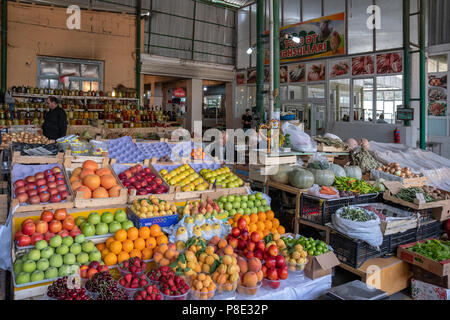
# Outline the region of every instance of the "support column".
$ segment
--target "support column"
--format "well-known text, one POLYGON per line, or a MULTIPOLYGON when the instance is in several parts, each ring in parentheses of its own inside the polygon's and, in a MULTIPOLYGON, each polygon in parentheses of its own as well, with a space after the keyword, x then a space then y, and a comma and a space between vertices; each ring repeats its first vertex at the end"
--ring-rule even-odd
POLYGON ((141 87, 141 14, 142 0, 137 0, 136 3, 136 86, 137 98, 139 99, 139 103, 141 103, 142 99, 141 94, 142 94, 141 87))
POLYGON ((234 105, 233 100, 234 102, 233 91, 233 83, 227 81, 226 86, 226 93, 225 91, 226 99, 225 105, 226 111, 226 128, 229 129, 234 129, 234 123, 233 125, 234 119, 234 105))
POLYGON ((6 0, 2 0, 1 23, 1 69, 0 73, 1 91, 3 94, 6 93, 7 71, 7 25, 8 17, 7 19, 8 1, 6 0))
POLYGON ((151 93, 150 102, 150 106, 154 106, 155 102, 156 86, 154 81, 152 81, 151 84, 151 93))
POLYGON ((203 81, 200 79, 191 79, 186 81, 187 83, 187 120, 186 129, 192 133, 194 126, 194 121, 202 121, 202 117, 203 87, 203 81))
POLYGON ((420 3, 420 148, 424 151, 426 148, 426 85, 426 35, 426 5, 427 1, 421 0, 420 3))
POLYGON ((273 38, 274 44, 273 73, 274 89, 273 87, 274 93, 274 111, 277 115, 274 119, 279 121, 280 101, 280 0, 273 0, 273 8, 274 34, 273 38))
MULTIPOLYGON (((263 89, 264 91, 264 62, 265 58, 264 49, 264 43, 263 39, 264 25, 265 0, 257 0, 257 104, 257 110, 261 123, 265 123, 264 96, 263 89)), ((227 129, 228 127, 228 112, 227 114, 227 129)))
MULTIPOLYGON (((404 89, 404 105, 407 109, 411 107, 410 101, 411 93, 411 82, 410 78, 411 74, 410 61, 410 0, 403 0, 403 43, 404 49, 403 53, 404 57, 404 78, 403 76, 404 81, 403 85, 404 89)), ((404 121, 404 125, 407 127, 411 126, 410 121, 404 121)))

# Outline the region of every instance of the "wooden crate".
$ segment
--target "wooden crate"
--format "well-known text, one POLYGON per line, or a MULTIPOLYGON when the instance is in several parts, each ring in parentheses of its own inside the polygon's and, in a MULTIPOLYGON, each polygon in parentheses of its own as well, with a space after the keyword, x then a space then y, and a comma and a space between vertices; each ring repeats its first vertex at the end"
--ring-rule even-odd
POLYGON ((55 156, 22 156, 20 151, 14 151, 12 155, 11 165, 12 164, 52 164, 54 163, 63 164, 63 160, 64 154, 60 152, 55 156))
MULTIPOLYGON (((68 186, 71 193, 74 194, 73 204, 75 208, 88 208, 101 207, 109 205, 115 205, 126 204, 128 200, 128 190, 123 187, 120 191, 119 197, 112 198, 90 199, 84 199, 84 192, 80 191, 75 193, 72 189, 70 182, 68 186)), ((71 163, 70 167, 64 167, 68 177, 71 176, 74 169, 82 167, 82 163, 71 163)), ((112 174, 115 178, 118 185, 120 185, 120 181, 111 166, 101 164, 103 165, 99 165, 99 168, 106 168, 110 169, 112 174)), ((69 179, 66 180, 69 181, 69 179)))
MULTIPOLYGON (((1 225, 5 224, 8 216, 8 195, 6 194, 0 194, 0 225, 1 225)), ((7 183, 5 182, 1 182, 5 184, 7 183)))
POLYGON ((65 167, 71 167, 73 163, 74 164, 81 163, 82 165, 85 161, 90 160, 96 162, 97 164, 105 166, 109 164, 108 152, 103 152, 102 156, 101 157, 91 156, 73 156, 71 150, 67 150, 64 154, 64 160, 63 162, 65 167))
POLYGON ((336 153, 345 152, 348 151, 342 148, 338 148, 333 146, 328 146, 324 144, 320 143, 322 144, 318 144, 317 148, 317 152, 325 152, 336 153))
MULTIPOLYGON (((400 199, 396 197, 389 191, 385 191, 383 194, 383 199, 391 202, 399 204, 403 206, 411 208, 416 210, 420 210, 433 208, 446 207, 450 207, 450 200, 443 200, 426 203, 421 203, 417 200, 419 199, 414 199, 414 202, 410 202, 400 199)), ((441 190, 442 192, 446 192, 447 191, 441 190)))
POLYGON ((290 156, 277 156, 279 157, 273 156, 269 157, 264 153, 260 153, 258 157, 259 164, 266 165, 272 165, 291 164, 295 164, 297 161, 297 156, 294 155, 290 156))

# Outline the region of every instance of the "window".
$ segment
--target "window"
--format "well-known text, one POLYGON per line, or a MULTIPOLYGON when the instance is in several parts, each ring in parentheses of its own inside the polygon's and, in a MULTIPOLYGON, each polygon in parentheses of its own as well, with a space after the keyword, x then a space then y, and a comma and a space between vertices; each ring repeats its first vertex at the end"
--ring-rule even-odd
POLYGON ((338 80, 330 80, 330 101, 331 111, 336 117, 335 121, 338 122, 342 121, 346 121, 349 119, 350 109, 350 79, 342 79, 338 80))
POLYGON ((448 72, 448 67, 447 56, 446 54, 444 55, 430 56, 428 59, 428 71, 429 73, 448 72))
POLYGON ((38 87, 43 88, 60 89, 65 88, 69 90, 98 91, 102 89, 103 62, 99 61, 66 59, 62 58, 38 57, 37 59, 38 73, 38 87), (68 82, 62 83, 59 79, 64 76, 69 76, 68 82))
POLYGON ((373 121, 373 90, 374 90, 372 77, 365 79, 357 79, 353 80, 353 94, 354 98, 353 115, 353 121, 373 121))
POLYGON ((450 118, 448 110, 448 91, 447 87, 448 69, 448 53, 437 55, 428 57, 428 101, 427 124, 427 132, 429 136, 438 137, 446 137, 450 134, 448 128, 450 118))

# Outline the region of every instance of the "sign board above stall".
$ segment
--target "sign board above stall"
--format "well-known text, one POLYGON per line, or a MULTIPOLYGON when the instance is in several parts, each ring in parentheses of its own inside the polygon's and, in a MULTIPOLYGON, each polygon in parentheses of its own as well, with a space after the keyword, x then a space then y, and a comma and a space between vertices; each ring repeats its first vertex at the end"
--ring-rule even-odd
POLYGON ((414 109, 412 108, 397 108, 397 120, 406 121, 413 121, 414 119, 414 109))
POLYGON ((182 88, 179 88, 175 90, 173 94, 175 95, 173 96, 180 98, 184 98, 186 95, 185 89, 184 91, 182 88))
MULTIPOLYGON (((346 54, 346 39, 345 16, 345 12, 340 13, 311 20, 284 27, 280 29, 280 57, 281 63, 292 62, 307 59, 312 59, 316 58, 337 56, 346 54), (297 39, 300 41, 295 42, 297 39)), ((269 45, 267 37, 266 44, 265 64, 269 64, 269 45)))

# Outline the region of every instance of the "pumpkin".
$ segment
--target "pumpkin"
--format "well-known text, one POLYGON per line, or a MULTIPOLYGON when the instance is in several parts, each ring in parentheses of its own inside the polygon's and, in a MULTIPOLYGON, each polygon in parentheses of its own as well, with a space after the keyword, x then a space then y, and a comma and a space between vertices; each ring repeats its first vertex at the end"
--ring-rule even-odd
POLYGON ((359 180, 362 179, 362 172, 360 168, 361 167, 355 166, 347 166, 346 165, 345 170, 347 177, 350 177, 355 178, 359 180))
POLYGON ((101 180, 99 176, 94 174, 90 174, 92 175, 87 175, 82 181, 83 185, 88 187, 92 191, 97 189, 100 186, 101 180))
POLYGON ((280 165, 279 168, 278 172, 270 178, 273 180, 273 181, 284 184, 288 184, 289 182, 289 177, 290 173, 294 170, 292 166, 288 165, 280 165))
POLYGON ((336 164, 331 164, 330 169, 331 170, 334 172, 335 176, 335 177, 339 178, 341 177, 345 177, 347 176, 345 170, 340 166, 336 164))
POLYGON ((308 169, 313 175, 314 177, 315 183, 321 186, 329 186, 333 185, 335 179, 335 175, 333 171, 332 170, 328 170, 308 169))
POLYGON ((105 188, 101 187, 99 187, 92 193, 92 197, 95 198, 107 198, 109 197, 109 193, 108 192, 105 188))
POLYGON ((108 190, 117 185, 116 179, 115 179, 113 175, 108 174, 100 177, 101 182, 101 186, 108 190))
POLYGON ((302 169, 296 169, 289 173, 289 183, 293 186, 300 189, 307 189, 313 186, 314 184, 314 175, 310 172, 306 170, 302 169))
POLYGON ((365 150, 369 150, 370 148, 370 144, 368 140, 364 138, 363 137, 360 141, 360 143, 361 147, 365 150))
POLYGON ((95 162, 91 160, 88 160, 84 162, 82 166, 82 169, 89 169, 94 171, 95 172, 98 168, 98 164, 95 162))
POLYGON ((346 143, 351 151, 352 150, 353 150, 358 147, 358 143, 355 139, 351 138, 347 140, 346 143))

